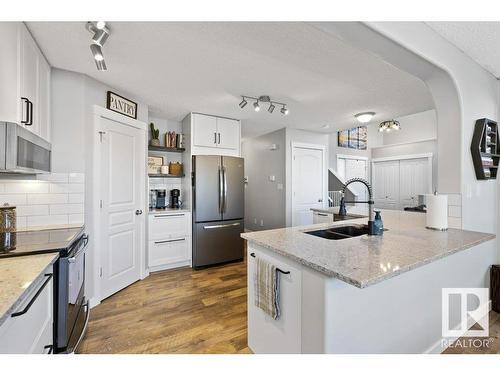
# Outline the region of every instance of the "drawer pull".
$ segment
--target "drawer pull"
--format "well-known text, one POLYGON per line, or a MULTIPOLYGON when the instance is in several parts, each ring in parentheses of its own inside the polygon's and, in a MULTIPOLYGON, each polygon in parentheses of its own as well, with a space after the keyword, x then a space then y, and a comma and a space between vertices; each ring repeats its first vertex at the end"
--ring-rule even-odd
POLYGON ((167 240, 159 241, 155 241, 155 244, 159 244, 172 242, 176 242, 185 241, 185 238, 180 239, 167 240))
POLYGON ((186 215, 183 214, 174 214, 170 215, 154 215, 155 218, 159 218, 174 217, 182 217, 186 215))
POLYGON ((22 311, 13 313, 12 312, 11 317, 17 317, 23 315, 28 312, 28 311, 33 304, 41 293, 47 284, 51 279, 53 275, 54 274, 45 274, 44 276, 48 277, 47 278, 37 292, 33 297, 28 304, 22 311))
MULTIPOLYGON (((277 271, 283 274, 289 274, 292 272, 288 271, 284 271, 277 267, 276 266, 276 271, 277 271)), ((254 254, 253 251, 250 255, 254 258, 256 258, 255 252, 254 254)))
POLYGON ((327 214, 321 213, 317 213, 318 217, 319 216, 327 217, 329 215, 327 214))
POLYGON ((231 223, 233 224, 218 225, 204 226, 203 229, 212 229, 223 228, 235 226, 239 226, 241 224, 239 223, 231 223))

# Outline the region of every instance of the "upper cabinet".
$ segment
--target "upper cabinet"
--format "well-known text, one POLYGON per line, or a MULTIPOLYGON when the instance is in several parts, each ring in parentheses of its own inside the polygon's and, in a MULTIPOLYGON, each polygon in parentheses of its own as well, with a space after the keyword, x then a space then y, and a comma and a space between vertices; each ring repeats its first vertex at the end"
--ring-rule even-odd
POLYGON ((0 61, 0 80, 2 84, 0 91, 0 121, 17 123, 50 142, 50 67, 25 25, 21 23, 8 22, 0 24, 0 43, 3 57, 0 61))
POLYGON ((183 122, 184 132, 189 143, 191 155, 197 155, 201 154, 206 155, 240 156, 241 129, 241 125, 239 120, 232 119, 196 113, 191 113, 183 122))

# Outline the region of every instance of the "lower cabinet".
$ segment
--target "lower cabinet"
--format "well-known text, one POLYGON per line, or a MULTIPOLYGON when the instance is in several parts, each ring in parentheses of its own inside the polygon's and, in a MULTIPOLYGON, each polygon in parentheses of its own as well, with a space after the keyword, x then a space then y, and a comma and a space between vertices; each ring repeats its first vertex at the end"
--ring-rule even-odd
POLYGON ((51 354, 53 351, 53 289, 52 266, 45 271, 44 277, 10 317, 0 326, 0 353, 9 354, 51 354))
POLYGON ((272 256, 248 243, 248 321, 248 344, 251 350, 256 354, 267 353, 301 353, 302 349, 301 321, 302 281, 302 271, 284 259, 272 256), (264 259, 290 274, 280 274, 280 306, 281 316, 276 321, 255 305, 254 288, 254 277, 256 260, 259 256, 264 259), (255 254, 254 258, 251 254, 255 254))
POLYGON ((331 223, 334 221, 333 214, 334 213, 325 213, 314 211, 313 214, 313 224, 326 223, 331 223))
POLYGON ((151 272, 172 268, 191 265, 191 226, 190 213, 165 212, 160 214, 153 214, 149 215, 149 231, 148 254, 148 267, 151 272))

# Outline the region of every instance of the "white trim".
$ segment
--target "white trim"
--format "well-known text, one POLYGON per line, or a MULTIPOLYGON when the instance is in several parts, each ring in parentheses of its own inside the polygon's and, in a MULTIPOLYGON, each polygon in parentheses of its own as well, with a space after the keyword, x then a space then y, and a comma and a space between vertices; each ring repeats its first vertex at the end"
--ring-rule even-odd
MULTIPOLYGON (((92 204, 93 222, 93 229, 94 247, 93 245, 94 269, 92 270, 94 285, 94 296, 91 298, 92 306, 98 305, 102 300, 100 270, 102 266, 102 253, 96 250, 100 243, 101 235, 100 198, 101 174, 100 133, 100 119, 105 118, 146 132, 147 124, 141 121, 136 120, 117 113, 94 104, 93 109, 93 114, 92 169, 91 173, 92 183, 92 194, 93 200, 92 204)), ((149 273, 146 262, 147 236, 146 229, 147 231, 146 220, 147 214, 144 214, 143 232, 144 234, 143 249, 140 255, 140 276, 143 280, 149 273)), ((142 209, 144 213, 148 213, 147 200, 146 201, 147 179, 145 175, 144 197, 142 209)), ((145 134, 145 150, 147 153, 147 134, 145 134)))
POLYGON ((325 145, 298 142, 290 141, 291 151, 291 163, 290 167, 291 185, 291 215, 290 219, 292 227, 294 224, 294 198, 293 194, 294 190, 293 182, 294 158, 294 148, 303 148, 308 149, 319 150, 322 152, 323 174, 322 198, 323 202, 322 203, 324 209, 328 201, 328 179, 327 156, 327 149, 325 145))
POLYGON ((337 154, 337 161, 340 158, 346 159, 359 160, 364 160, 368 161, 369 158, 364 156, 359 156, 343 154, 337 154))
POLYGON ((415 154, 407 155, 395 156, 379 158, 375 158, 371 160, 372 163, 375 162, 389 161, 404 160, 412 159, 431 158, 432 160, 433 154, 434 153, 426 153, 422 154, 415 154))

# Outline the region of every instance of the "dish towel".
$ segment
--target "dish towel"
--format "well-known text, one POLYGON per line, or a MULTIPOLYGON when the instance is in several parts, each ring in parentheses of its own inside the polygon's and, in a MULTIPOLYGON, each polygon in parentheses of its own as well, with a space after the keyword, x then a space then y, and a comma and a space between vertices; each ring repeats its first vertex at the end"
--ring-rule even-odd
POLYGON ((276 266, 260 258, 256 258, 256 264, 254 276, 254 281, 255 305, 261 309, 275 320, 278 320, 280 316, 280 286, 279 284, 280 280, 276 266))

